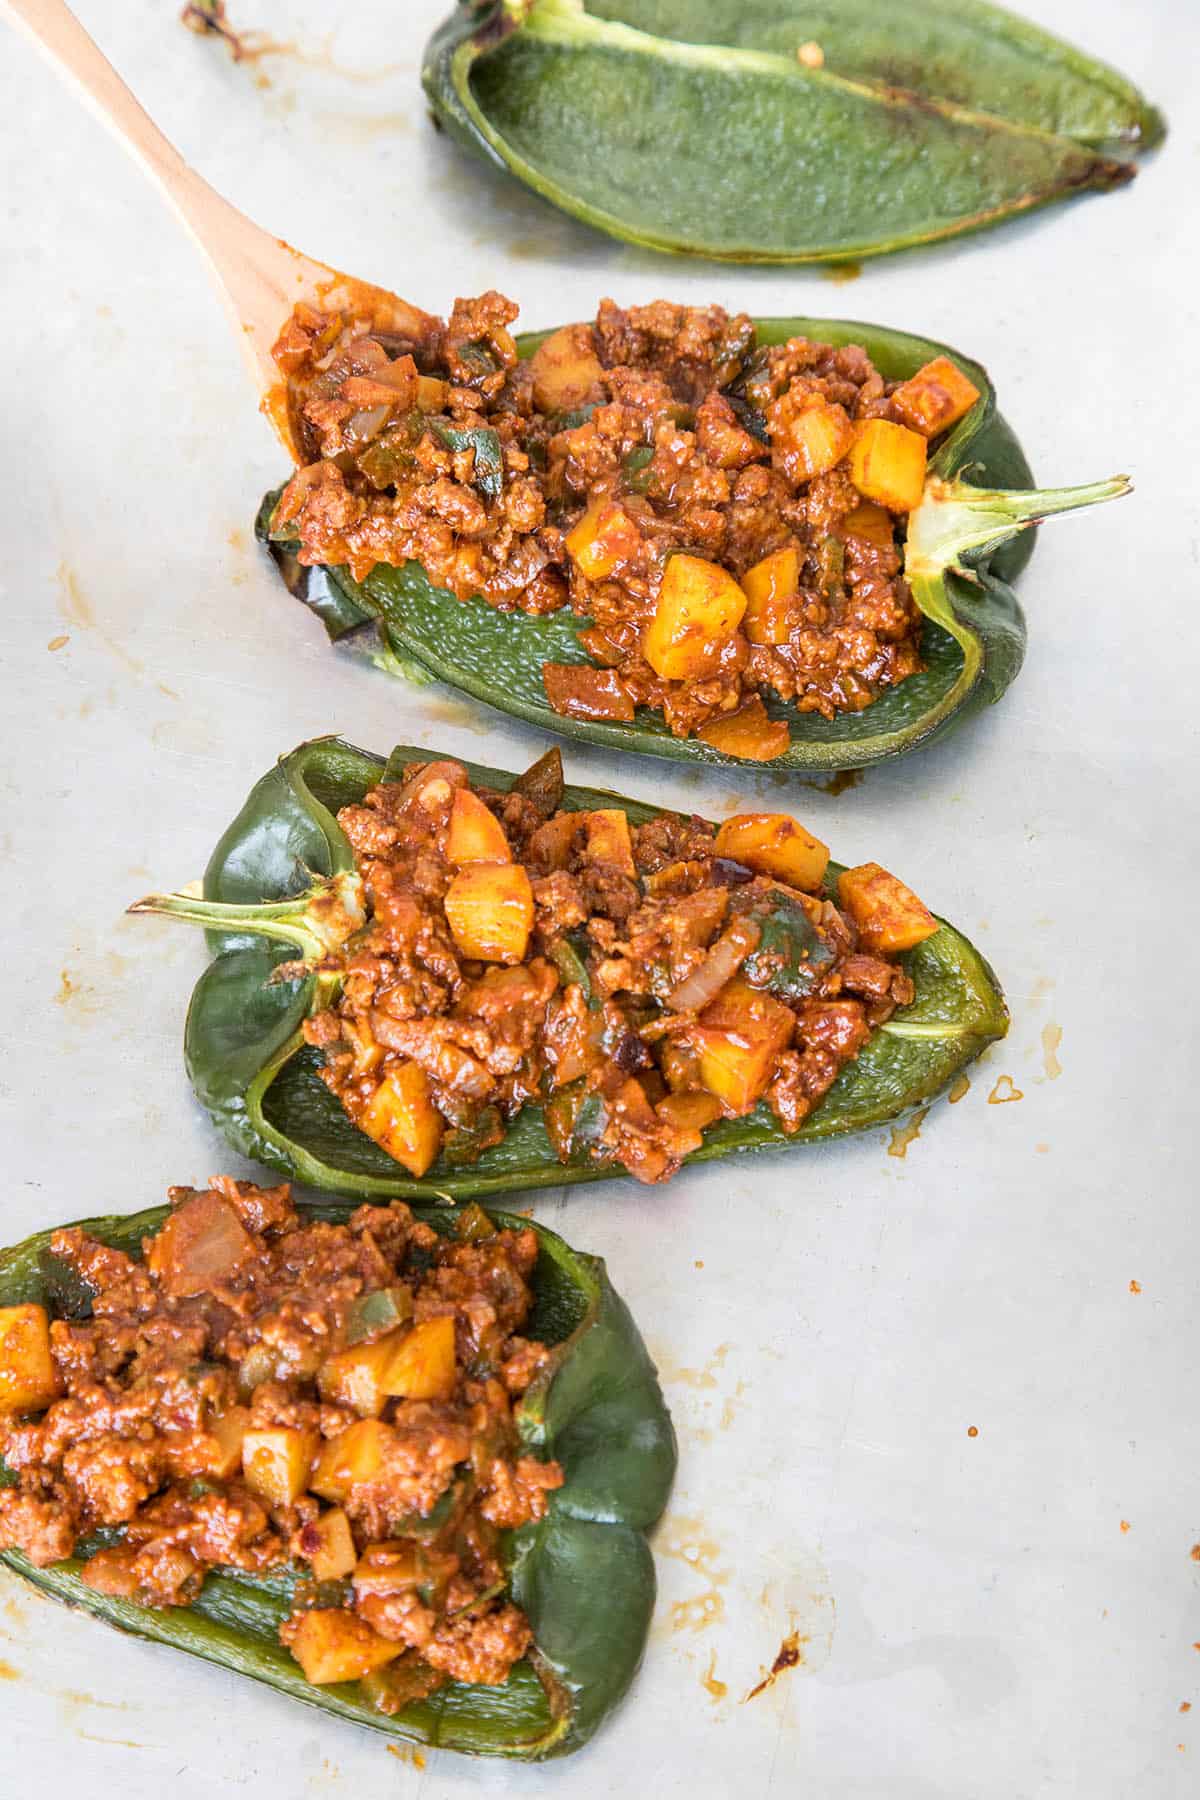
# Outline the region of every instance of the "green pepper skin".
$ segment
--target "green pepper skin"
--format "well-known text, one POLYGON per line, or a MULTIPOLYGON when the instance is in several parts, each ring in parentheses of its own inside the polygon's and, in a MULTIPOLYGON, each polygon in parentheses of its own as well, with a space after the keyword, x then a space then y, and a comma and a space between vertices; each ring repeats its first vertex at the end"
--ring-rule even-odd
MULTIPOLYGON (((871 766, 934 740, 1004 693, 1022 667, 1026 638, 1025 618, 1010 585, 1033 552, 1033 533, 1026 528, 1046 514, 1124 492, 1124 477, 1089 489, 1031 492, 1032 474, 1021 447, 996 407, 993 387, 983 366, 940 343, 863 322, 800 317, 755 320, 760 343, 779 344, 798 334, 839 345, 860 344, 887 378, 903 379, 940 354, 950 356, 975 385, 981 397, 930 459, 932 522, 954 510, 932 496, 935 482, 947 483, 951 498, 977 495, 987 527, 985 544, 951 531, 934 550, 930 581, 912 585, 926 620, 921 643, 926 669, 884 693, 864 711, 826 719, 772 699, 767 711, 789 721, 791 747, 768 765, 774 772, 823 773, 871 766)), ((590 741, 618 750, 713 766, 747 766, 695 737, 675 738, 660 714, 641 708, 632 724, 566 718, 550 708, 541 674, 544 662, 588 663, 578 635, 591 622, 567 609, 539 617, 500 612, 480 600, 464 602, 431 584, 420 563, 377 565, 360 584, 343 568, 304 568, 295 560, 295 545, 271 540, 270 521, 278 494, 270 494, 260 509, 256 525, 290 591, 319 616, 332 640, 375 620, 383 646, 382 667, 417 681, 437 678, 488 704, 551 733, 590 741)), ((520 337, 521 356, 530 356, 548 332, 520 337)))
POLYGON ((1033 25, 975 0, 588 0, 479 0, 462 0, 426 46, 422 78, 435 116, 459 142, 576 218, 615 237, 663 251, 745 262, 804 263, 873 256, 970 232, 1081 192, 1117 186, 1133 176, 1133 164, 1104 152, 1150 147, 1163 136, 1162 118, 1124 78, 1033 25), (796 51, 815 40, 823 66, 806 66, 796 51))
MULTIPOLYGON (((526 1106, 502 1140, 465 1168, 440 1159, 424 1177, 415 1180, 355 1126, 315 1072, 320 1054, 299 1045, 301 1023, 317 1003, 315 976, 271 982, 272 969, 295 950, 231 929, 208 933, 214 959, 194 989, 185 1030, 185 1062, 197 1097, 228 1141, 243 1154, 320 1190, 378 1198, 397 1196, 456 1199, 613 1177, 612 1168, 558 1163, 547 1137, 542 1107, 526 1106)), ((879 1126, 933 1097, 1007 1028, 1008 1014, 994 974, 973 946, 947 923, 903 960, 916 986, 915 1001, 879 1030, 793 1137, 786 1136, 765 1103, 744 1119, 717 1121, 689 1162, 809 1143, 879 1126)), ((259 782, 215 850, 204 879, 204 902, 223 909, 303 893, 314 877, 335 875, 352 866, 352 853, 333 816, 339 806, 359 799, 384 774, 384 762, 331 737, 300 746, 259 782)), ((636 824, 663 810, 596 790, 568 786, 562 804, 573 811, 621 804, 636 824)), ((203 924, 206 904, 156 896, 135 910, 168 911, 203 924)), ((513 784, 512 774, 467 763, 472 780, 503 791, 513 784)), ((437 754, 417 747, 400 747, 391 754, 392 769, 437 754)))
MULTIPOLYGON (((561 1462, 567 1480, 551 1497, 546 1518, 507 1535, 511 1593, 533 1625, 537 1650, 498 1688, 453 1683, 390 1718, 375 1709, 356 1682, 315 1689, 277 1639, 277 1626, 287 1614, 296 1571, 289 1569, 256 1577, 233 1571, 210 1575, 192 1606, 157 1611, 92 1591, 80 1580, 80 1558, 38 1569, 20 1551, 0 1551, 0 1561, 43 1591, 130 1633, 201 1657, 329 1713, 399 1738, 467 1753, 529 1761, 569 1753, 584 1743, 628 1690, 642 1658, 655 1598, 654 1562, 644 1534, 666 1505, 676 1465, 675 1433, 645 1344, 598 1258, 574 1251, 555 1233, 522 1217, 493 1212, 497 1227, 535 1230, 540 1241, 531 1332, 555 1346, 554 1356, 516 1409, 520 1435, 528 1449, 561 1462)), ((32 1302, 55 1307, 45 1272, 51 1232, 43 1232, 0 1254, 0 1306, 32 1302)), ((82 1229, 137 1258, 143 1238, 158 1229, 169 1209, 157 1208, 139 1214, 82 1221, 82 1229)), ((454 1235, 454 1212, 429 1208, 418 1215, 443 1235, 454 1235)), ((305 1214, 341 1222, 354 1209, 346 1203, 304 1207, 305 1214)))

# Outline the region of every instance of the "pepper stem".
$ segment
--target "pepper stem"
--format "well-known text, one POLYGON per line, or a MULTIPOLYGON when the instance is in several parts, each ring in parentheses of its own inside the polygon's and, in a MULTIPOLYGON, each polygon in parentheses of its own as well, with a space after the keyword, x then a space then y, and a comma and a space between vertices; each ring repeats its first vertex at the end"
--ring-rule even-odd
POLYGON ((281 901, 253 904, 231 904, 203 899, 199 882, 177 892, 146 896, 127 908, 132 914, 153 913, 183 920, 209 929, 253 933, 297 946, 306 962, 317 963, 340 950, 365 919, 362 877, 355 871, 343 871, 315 882, 309 890, 281 901))
POLYGON ((960 561, 966 552, 994 547, 1053 514, 1068 512, 1128 494, 1133 486, 1126 475, 1118 475, 1106 480, 1074 487, 1039 490, 992 490, 977 488, 967 482, 930 477, 920 505, 909 517, 904 569, 908 577, 936 577, 949 568, 970 578, 971 572, 960 561))

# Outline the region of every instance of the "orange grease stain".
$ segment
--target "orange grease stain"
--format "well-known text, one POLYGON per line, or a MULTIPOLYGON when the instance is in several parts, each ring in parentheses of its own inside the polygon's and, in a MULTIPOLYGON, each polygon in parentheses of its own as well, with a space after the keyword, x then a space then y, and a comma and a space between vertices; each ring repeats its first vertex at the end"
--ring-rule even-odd
POLYGON ((966 1095, 970 1088, 970 1080, 966 1074, 962 1073, 955 1080, 949 1089, 947 1098, 950 1104, 956 1104, 966 1095))
POLYGON ((794 1631, 784 1638, 769 1671, 762 1678, 744 1697, 743 1704, 754 1698, 774 1684, 781 1673, 804 1662, 802 1646, 808 1643, 809 1639, 794 1631))
POLYGON ((927 1106, 917 1110, 907 1122, 892 1128, 890 1141, 887 1154, 891 1157, 904 1159, 910 1146, 920 1135, 921 1128, 931 1108, 927 1106))
POLYGON ((714 1650, 710 1655, 708 1667, 702 1678, 702 1684, 715 1703, 726 1697, 729 1688, 726 1683, 717 1678, 715 1671, 716 1667, 716 1654, 714 1650))
POLYGON ((1001 1104, 1014 1102, 1023 1099, 1023 1091, 1016 1087, 1010 1075, 1002 1073, 998 1078, 988 1097, 988 1104, 1001 1104))
POLYGON ((724 1601, 722 1596, 714 1589, 703 1594, 672 1604, 670 1611, 671 1630, 677 1632, 686 1630, 696 1633, 703 1631, 720 1622, 724 1617, 724 1601))
POLYGON ((835 797, 860 785, 865 778, 865 770, 844 770, 836 773, 827 778, 806 784, 822 792, 835 797))

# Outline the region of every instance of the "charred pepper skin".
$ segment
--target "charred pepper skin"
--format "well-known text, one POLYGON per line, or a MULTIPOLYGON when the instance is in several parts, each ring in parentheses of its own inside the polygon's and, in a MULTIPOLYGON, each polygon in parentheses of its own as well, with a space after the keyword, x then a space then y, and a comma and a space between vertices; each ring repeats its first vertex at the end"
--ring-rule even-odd
POLYGON ((424 51, 423 82, 436 119, 463 145, 574 217, 615 237, 677 254, 759 263, 809 263, 877 255, 970 232, 1083 192, 1120 186, 1134 176, 1133 152, 1153 147, 1163 136, 1163 119, 1122 76, 1009 12, 971 0, 890 5, 881 0, 748 7, 734 0, 462 0, 424 51))
MULTIPOLYGON (((223 928, 207 933, 214 959, 194 989, 185 1027, 185 1062, 198 1100, 235 1149, 318 1190, 378 1199, 393 1197, 463 1199, 613 1177, 621 1170, 586 1162, 562 1164, 551 1149, 541 1106, 525 1106, 503 1139, 466 1168, 437 1161, 426 1175, 415 1179, 354 1125, 315 1071, 318 1052, 301 1045, 304 1018, 325 1004, 319 972, 272 981, 277 964, 294 961, 294 946, 238 931, 236 909, 296 896, 293 909, 303 912, 316 876, 322 887, 354 870, 353 855, 333 816, 341 805, 358 801, 390 771, 437 757, 436 750, 401 745, 387 763, 332 737, 299 746, 258 783, 209 860, 200 906, 185 896, 153 898, 133 910, 163 910, 201 924, 209 907, 218 907, 223 928)), ((786 1135, 765 1102, 748 1116, 714 1123, 689 1162, 797 1146, 882 1125, 934 1097, 1008 1027, 1008 1012, 994 973, 975 948, 944 921, 940 930, 900 960, 915 984, 915 1001, 880 1028, 794 1135, 786 1135)), ((567 786, 561 805, 567 810, 591 810, 619 803, 636 825, 664 810, 597 790, 567 786)), ((507 791, 516 776, 466 762, 471 783, 507 791)), ((830 864, 828 881, 834 884, 841 865, 830 864)))
MULTIPOLYGON (((90 1590, 80 1579, 81 1558, 37 1569, 19 1551, 0 1551, 0 1561, 42 1591, 129 1633, 199 1656, 330 1714, 399 1738, 471 1754, 531 1761, 567 1754, 583 1745, 627 1692, 642 1659, 655 1599, 654 1562, 644 1534, 665 1508, 676 1466, 676 1438, 652 1361, 625 1305, 612 1287, 602 1260, 573 1250, 556 1234, 524 1217, 492 1212, 498 1229, 534 1229, 539 1239, 533 1322, 556 1352, 516 1409, 520 1436, 529 1449, 562 1462, 566 1479, 542 1521, 505 1535, 511 1594, 533 1625, 536 1649, 499 1689, 453 1683, 390 1718, 374 1708, 358 1683, 311 1687, 276 1635, 288 1612, 297 1572, 289 1567, 257 1577, 233 1570, 209 1576, 197 1601, 185 1608, 154 1610, 90 1590)), ((0 1253, 0 1306, 34 1303, 75 1312, 56 1275, 48 1231, 0 1253)), ((143 1238, 157 1230, 169 1209, 156 1208, 138 1214, 81 1221, 82 1229, 137 1259, 143 1238)), ((445 1235, 454 1235, 455 1214, 449 1209, 422 1209, 417 1216, 445 1235)), ((305 1215, 344 1222, 354 1207, 334 1203, 304 1208, 305 1215)))
MULTIPOLYGON (((1023 450, 998 410, 991 380, 982 365, 941 343, 864 322, 795 317, 755 320, 759 344, 771 345, 799 335, 838 346, 859 344, 888 379, 905 379, 934 358, 948 355, 979 391, 980 398, 931 455, 925 502, 909 519, 910 538, 920 529, 928 542, 924 571, 912 590, 925 619, 921 648, 925 669, 884 692, 863 711, 826 719, 771 699, 767 710, 789 723, 791 747, 766 767, 806 775, 864 768, 935 741, 1005 693, 1022 668, 1027 622, 1011 586, 1035 547, 1032 526, 1046 516, 1117 496, 1129 490, 1125 476, 1081 488, 1037 491, 1023 450), (965 500, 978 508, 984 541, 964 528, 953 508, 965 500)), ((591 621, 567 609, 541 616, 500 612, 482 600, 465 602, 431 584, 421 564, 378 565, 359 583, 344 568, 300 566, 293 542, 272 540, 269 524, 279 492, 272 492, 261 505, 255 527, 291 593, 319 617, 332 641, 374 622, 381 648, 375 659, 388 673, 417 681, 439 680, 551 734, 587 740, 611 749, 712 766, 739 766, 739 760, 694 737, 674 737, 661 714, 640 708, 632 724, 569 718, 552 709, 542 680, 543 663, 588 664, 591 660, 578 639, 591 621)), ((550 332, 520 336, 519 353, 528 358, 550 332)))

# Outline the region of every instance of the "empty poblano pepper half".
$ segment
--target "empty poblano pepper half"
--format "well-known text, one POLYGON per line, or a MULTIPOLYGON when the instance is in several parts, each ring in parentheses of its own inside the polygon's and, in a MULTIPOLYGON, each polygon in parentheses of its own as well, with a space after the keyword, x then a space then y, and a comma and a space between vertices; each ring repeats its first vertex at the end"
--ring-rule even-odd
POLYGON ((426 48, 422 78, 436 118, 463 144, 569 214, 618 238, 676 253, 754 262, 813 262, 870 256, 970 232, 1081 192, 1119 186, 1135 173, 1129 155, 1162 139, 1162 118, 1124 77, 1021 18, 981 0, 462 0, 426 48))
MULTIPOLYGON (((313 1687, 277 1637, 304 1570, 291 1562, 256 1574, 228 1568, 210 1574, 191 1605, 156 1609, 99 1592, 79 1579, 84 1560, 113 1539, 110 1531, 84 1543, 72 1559, 37 1568, 19 1550, 0 1551, 0 1561, 37 1588, 126 1632, 200 1657, 338 1717, 397 1737, 467 1753, 530 1761, 568 1753, 586 1741, 626 1692, 641 1661, 655 1598, 655 1566, 644 1534, 666 1506, 676 1462, 675 1436, 653 1365, 627 1308, 610 1284, 603 1260, 573 1250, 556 1234, 520 1216, 490 1214, 497 1229, 534 1230, 539 1241, 530 1327, 554 1352, 515 1410, 519 1436, 528 1451, 561 1463, 566 1481, 551 1497, 546 1518, 504 1535, 510 1593, 533 1627, 535 1647, 498 1687, 452 1682, 392 1715, 379 1710, 361 1681, 313 1687)), ((88 1317, 91 1299, 74 1270, 54 1254, 47 1230, 0 1254, 0 1308, 41 1305, 55 1317, 88 1317)), ((86 1233, 140 1261, 143 1241, 163 1225, 167 1207, 79 1222, 86 1233)), ((435 1207, 417 1216, 443 1235, 455 1236, 457 1214, 435 1207)), ((343 1222, 354 1208, 337 1203, 305 1209, 307 1216, 343 1222)), ((0 1458, 0 1486, 12 1478, 0 1458)))

